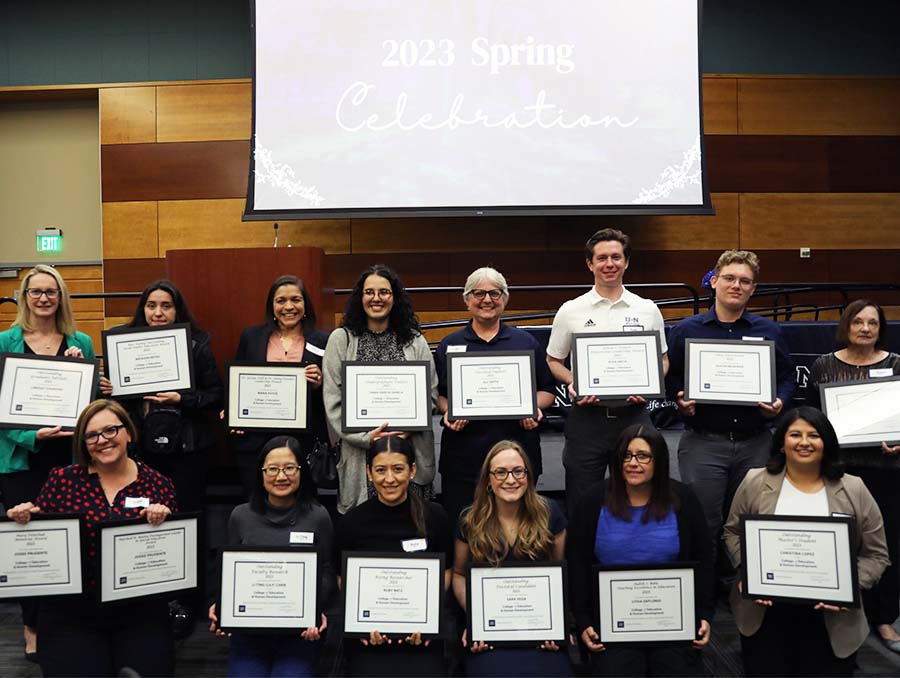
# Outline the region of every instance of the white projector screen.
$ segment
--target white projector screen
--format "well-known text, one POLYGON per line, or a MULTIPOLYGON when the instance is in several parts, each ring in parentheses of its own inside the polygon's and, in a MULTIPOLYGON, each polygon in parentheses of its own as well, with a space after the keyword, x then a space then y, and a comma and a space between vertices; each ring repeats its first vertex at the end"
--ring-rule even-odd
POLYGON ((700 2, 696 0, 254 0, 253 142, 246 219, 446 215, 712 213, 704 170, 700 64, 700 2))

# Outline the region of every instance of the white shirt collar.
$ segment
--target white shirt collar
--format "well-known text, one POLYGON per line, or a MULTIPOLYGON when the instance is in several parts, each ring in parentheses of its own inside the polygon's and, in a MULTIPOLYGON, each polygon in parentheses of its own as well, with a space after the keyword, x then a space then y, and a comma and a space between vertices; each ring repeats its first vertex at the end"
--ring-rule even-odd
POLYGON ((605 303, 611 306, 614 306, 621 303, 627 306, 631 306, 633 302, 633 298, 637 296, 624 287, 621 296, 614 302, 598 293, 595 287, 592 286, 588 294, 591 304, 594 305, 601 303, 605 303))

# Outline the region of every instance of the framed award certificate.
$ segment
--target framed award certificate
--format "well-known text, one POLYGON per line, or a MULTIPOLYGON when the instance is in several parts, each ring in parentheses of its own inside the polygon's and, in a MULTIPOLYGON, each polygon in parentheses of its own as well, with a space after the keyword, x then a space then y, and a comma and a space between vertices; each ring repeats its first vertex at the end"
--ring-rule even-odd
POLYGON ((156 394, 161 392, 190 390, 193 385, 193 362, 190 326, 186 324, 174 324, 157 327, 143 327, 139 328, 121 327, 103 331, 102 335, 105 371, 114 388, 111 396, 125 398, 156 394))
POLYGON ((236 429, 305 429, 307 420, 307 385, 304 366, 298 363, 265 363, 227 362, 226 367, 226 398, 227 426, 236 429))
POLYGON ((775 344, 771 341, 685 339, 685 400, 694 400, 701 403, 755 406, 759 403, 771 403, 776 399, 775 344))
POLYGON ((564 563, 552 562, 516 562, 501 563, 499 567, 472 565, 469 569, 467 581, 467 601, 468 637, 471 642, 483 641, 490 644, 536 646, 545 641, 556 641, 563 644, 566 640, 566 571, 564 563))
POLYGON ((594 567, 597 592, 595 599, 595 616, 599 621, 598 633, 602 644, 623 643, 689 643, 695 639, 699 624, 696 611, 695 592, 695 566, 691 562, 642 566, 594 567))
POLYGON ((432 429, 431 370, 431 361, 364 362, 358 361, 343 361, 342 366, 343 432, 366 432, 376 428, 386 421, 389 425, 386 430, 413 431, 432 429))
POLYGON ((835 429, 841 447, 881 446, 882 441, 894 446, 900 442, 900 376, 863 381, 820 384, 822 409, 835 429))
POLYGON ((221 553, 221 587, 218 608, 219 625, 224 631, 296 633, 320 624, 317 609, 318 562, 315 547, 299 547, 280 549, 245 547, 227 547, 221 553))
POLYGON ((26 525, 21 525, 4 517, 0 519, 0 599, 37 596, 77 595, 83 592, 82 540, 83 522, 79 516, 61 514, 34 514, 26 525))
POLYGON ((393 638, 420 632, 425 639, 437 637, 441 631, 441 610, 444 591, 444 575, 445 565, 443 553, 415 552, 399 555, 395 553, 349 552, 343 555, 342 575, 344 607, 344 636, 368 638, 370 632, 376 630, 393 638))
POLYGON ((744 598, 812 604, 821 602, 846 607, 859 607, 860 599, 856 558, 851 549, 851 536, 856 524, 853 517, 825 517, 766 515, 741 515, 742 589, 744 598))
POLYGON ((661 359, 659 334, 655 332, 617 332, 613 333, 586 333, 573 335, 571 352, 574 387, 579 399, 590 395, 606 400, 621 400, 633 395, 648 398, 656 398, 664 396, 664 378, 661 359))
POLYGON ((100 603, 106 603, 191 589, 197 587, 197 558, 198 516, 194 514, 174 514, 157 526, 150 525, 144 518, 104 523, 99 526, 100 579, 99 583, 100 603))
POLYGON ((479 351, 457 353, 447 352, 448 400, 448 420, 509 419, 517 420, 537 417, 537 403, 534 355, 533 351, 479 351))
POLYGON ((0 428, 35 429, 60 426, 65 430, 74 430, 80 413, 92 400, 98 376, 98 361, 64 357, 2 353, 0 357, 0 428))

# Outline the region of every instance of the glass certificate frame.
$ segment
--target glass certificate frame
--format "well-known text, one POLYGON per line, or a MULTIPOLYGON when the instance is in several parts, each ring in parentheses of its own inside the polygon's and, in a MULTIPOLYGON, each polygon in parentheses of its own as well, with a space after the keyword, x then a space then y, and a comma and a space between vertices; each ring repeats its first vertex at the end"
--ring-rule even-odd
POLYGON ((226 399, 227 427, 243 430, 264 429, 305 429, 307 425, 307 382, 305 376, 305 366, 297 363, 226 362, 226 399))
POLYGON ((602 644, 624 643, 687 644, 695 639, 699 623, 696 607, 695 563, 671 563, 644 566, 594 566, 596 590, 594 598, 595 618, 599 620, 597 631, 602 644))
POLYGON ((861 606, 856 558, 851 549, 851 537, 855 529, 855 518, 843 516, 825 517, 770 515, 744 515, 740 517, 741 537, 741 579, 744 598, 810 604, 823 603, 856 608, 861 606))
POLYGON ((61 426, 63 430, 74 430, 80 413, 91 401, 98 381, 99 361, 79 358, 3 353, 0 357, 0 428, 12 428, 30 430, 48 427, 61 426))
POLYGON ((467 572, 467 625, 469 642, 484 641, 492 645, 524 646, 533 647, 545 641, 555 641, 561 644, 567 641, 566 622, 566 568, 563 562, 538 562, 501 563, 498 567, 472 563, 467 572))
POLYGON ((840 446, 844 448, 878 446, 883 442, 893 445, 900 443, 900 376, 861 381, 819 384, 822 408, 835 430, 840 446))
POLYGON ((448 401, 448 420, 517 420, 537 417, 536 371, 534 353, 530 351, 477 351, 477 352, 447 353, 448 401))
POLYGON ((685 400, 694 400, 701 403, 755 406, 759 403, 773 403, 776 397, 775 344, 771 341, 685 339, 685 400))
POLYGON ((197 566, 198 514, 172 514, 160 525, 152 526, 143 518, 115 521, 98 525, 99 533, 100 580, 98 586, 101 604, 192 589, 198 585, 197 566))
POLYGON ((393 361, 383 362, 343 361, 342 366, 342 431, 347 432, 368 432, 388 421, 387 431, 416 431, 432 429, 431 361, 393 361))
POLYGON ((394 637, 419 632, 424 639, 439 637, 443 629, 441 615, 444 592, 445 559, 443 553, 415 552, 400 555, 396 553, 348 552, 343 554, 342 565, 344 636, 367 638, 372 630, 394 637))
POLYGON ((571 358, 574 386, 577 396, 576 400, 591 396, 606 400, 621 400, 631 396, 641 396, 647 398, 660 398, 665 396, 664 377, 661 358, 659 333, 653 331, 647 332, 577 333, 572 336, 571 358))
POLYGON ((159 327, 143 327, 139 328, 121 327, 103 331, 102 336, 105 372, 113 387, 112 396, 119 398, 135 398, 163 392, 192 390, 194 382, 194 370, 190 324, 173 324, 159 327))
POLYGON ((76 595, 83 593, 83 574, 82 537, 84 529, 83 517, 71 514, 39 514, 33 514, 28 523, 21 525, 4 517, 0 519, 0 599, 36 596, 53 596, 76 595))
POLYGON ((319 625, 318 588, 318 555, 315 547, 268 548, 248 547, 225 547, 221 555, 221 585, 217 608, 220 628, 225 631, 280 633, 294 633, 319 625))

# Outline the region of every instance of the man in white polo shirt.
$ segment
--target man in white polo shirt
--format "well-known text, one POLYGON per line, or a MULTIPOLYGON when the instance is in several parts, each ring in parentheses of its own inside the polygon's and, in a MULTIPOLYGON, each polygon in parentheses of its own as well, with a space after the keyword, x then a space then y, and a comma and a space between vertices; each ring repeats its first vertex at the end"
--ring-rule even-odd
POLYGON ((654 303, 627 290, 623 285, 623 276, 628 267, 631 253, 630 238, 617 229, 602 229, 593 234, 585 246, 586 265, 594 277, 594 286, 590 291, 563 304, 555 316, 547 350, 547 360, 554 377, 560 382, 567 384, 573 403, 566 422, 563 458, 566 480, 566 502, 570 517, 582 497, 590 493, 602 483, 619 433, 627 426, 638 423, 652 426, 644 398, 630 395, 627 400, 602 401, 592 396, 576 400, 572 371, 564 364, 571 351, 572 335, 578 333, 636 331, 657 331, 660 336, 663 372, 668 371, 667 348, 662 315, 654 303))

